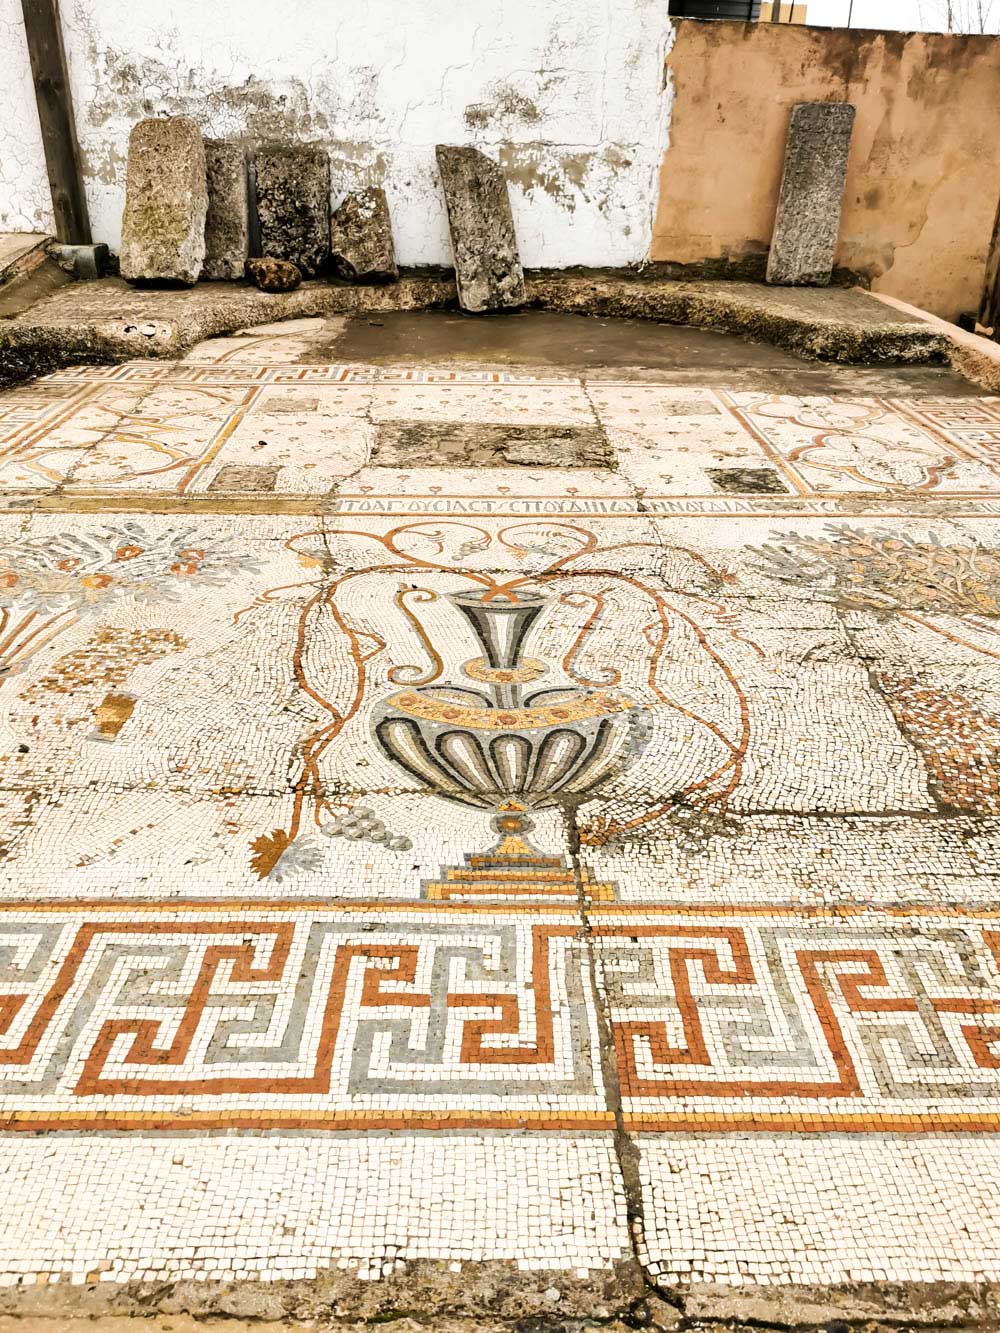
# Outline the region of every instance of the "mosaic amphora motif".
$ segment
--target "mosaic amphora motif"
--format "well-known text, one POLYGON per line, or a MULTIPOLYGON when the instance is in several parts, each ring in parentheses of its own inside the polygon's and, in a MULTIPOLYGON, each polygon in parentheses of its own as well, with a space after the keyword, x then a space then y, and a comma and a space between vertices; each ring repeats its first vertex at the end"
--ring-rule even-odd
POLYGON ((551 672, 543 663, 522 655, 526 636, 546 605, 546 597, 522 590, 506 599, 470 590, 451 595, 448 600, 466 618, 481 646, 482 654, 463 664, 463 683, 435 683, 397 691, 377 708, 373 720, 375 735, 384 751, 418 780, 440 794, 469 805, 492 810, 539 809, 594 789, 623 762, 630 738, 629 712, 638 706, 623 693, 545 683, 551 672))

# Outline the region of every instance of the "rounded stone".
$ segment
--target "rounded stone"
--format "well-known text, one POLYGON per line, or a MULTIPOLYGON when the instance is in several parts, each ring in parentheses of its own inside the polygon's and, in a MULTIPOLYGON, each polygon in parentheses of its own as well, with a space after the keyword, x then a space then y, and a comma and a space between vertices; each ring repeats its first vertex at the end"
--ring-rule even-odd
POLYGON ((302 283, 302 274, 295 264, 288 261, 270 257, 247 259, 246 266, 246 274, 249 280, 262 291, 274 293, 287 292, 295 289, 302 283))

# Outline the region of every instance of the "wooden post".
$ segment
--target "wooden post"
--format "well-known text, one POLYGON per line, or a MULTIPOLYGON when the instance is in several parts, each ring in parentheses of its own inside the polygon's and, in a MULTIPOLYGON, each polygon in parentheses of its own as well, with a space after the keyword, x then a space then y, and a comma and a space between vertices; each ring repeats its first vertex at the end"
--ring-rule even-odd
POLYGON ((57 237, 62 243, 89 245, 92 238, 81 170, 80 159, 57 0, 22 0, 25 30, 49 180, 57 237))
POLYGON ((1000 342, 1000 204, 998 204, 990 248, 988 253, 985 280, 979 318, 979 322, 984 328, 993 328, 993 337, 1000 342))

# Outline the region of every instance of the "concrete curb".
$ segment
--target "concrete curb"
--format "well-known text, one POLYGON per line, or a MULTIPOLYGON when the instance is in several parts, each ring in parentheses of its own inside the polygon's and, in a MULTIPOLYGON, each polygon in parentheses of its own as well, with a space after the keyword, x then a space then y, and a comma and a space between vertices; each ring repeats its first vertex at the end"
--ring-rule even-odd
POLYGON ((53 238, 47 234, 37 233, 15 233, 4 236, 0 233, 0 289, 7 284, 28 276, 42 264, 48 256, 54 244, 53 238))
POLYGON ((658 321, 720 331, 770 343, 810 359, 847 363, 933 364, 945 361, 946 341, 923 321, 900 314, 889 320, 865 291, 839 288, 782 288, 747 282, 719 281, 678 282, 632 278, 571 277, 533 277, 528 284, 529 301, 546 310, 658 321))
POLYGON ((414 279, 389 287, 339 287, 320 283, 304 285, 291 293, 267 294, 245 284, 207 283, 188 291, 133 288, 118 279, 105 279, 82 287, 70 286, 0 326, 0 388, 68 365, 177 357, 200 340, 230 334, 242 328, 286 319, 442 307, 454 301, 454 284, 441 279, 414 279))
POLYGON ((950 365, 966 378, 993 393, 1000 392, 1000 344, 992 339, 969 332, 940 318, 891 296, 877 293, 870 293, 880 301, 913 320, 921 320, 948 341, 947 356, 950 365))
MULTIPOLYGON (((176 357, 201 340, 259 324, 302 317, 337 316, 455 307, 456 298, 453 278, 409 276, 387 287, 356 287, 312 282, 291 293, 267 294, 245 284, 207 283, 186 290, 136 289, 116 278, 63 288, 22 313, 0 323, 0 388, 73 364, 176 357)), ((890 310, 863 292, 839 288, 775 288, 760 284, 724 281, 682 282, 624 274, 530 274, 527 283, 528 306, 549 311, 647 320, 716 330, 765 341, 810 358, 845 363, 942 364, 948 356, 948 338, 921 320, 890 310)))

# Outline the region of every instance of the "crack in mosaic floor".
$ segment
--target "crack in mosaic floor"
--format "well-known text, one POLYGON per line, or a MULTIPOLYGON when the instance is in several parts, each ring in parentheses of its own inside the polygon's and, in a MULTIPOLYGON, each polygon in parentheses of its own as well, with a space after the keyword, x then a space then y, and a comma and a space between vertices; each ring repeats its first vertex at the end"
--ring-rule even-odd
POLYGON ((1000 1076, 1000 399, 785 395, 548 374, 292 364, 309 346, 291 335, 208 343, 184 361, 69 370, 0 397, 0 1180, 5 1181, 0 1282, 306 1277, 339 1262, 373 1278, 410 1259, 512 1260, 525 1267, 601 1270, 633 1254, 658 1281, 758 1282, 1000 1280, 996 1221, 1000 1076), (78 1235, 81 1197, 103 1195, 102 1218, 78 1235), (280 497, 322 500, 313 513, 282 512, 280 497), (225 509, 241 493, 257 497, 253 513, 225 509))

